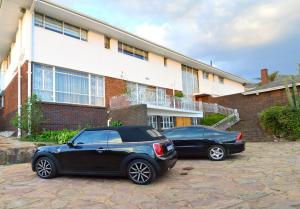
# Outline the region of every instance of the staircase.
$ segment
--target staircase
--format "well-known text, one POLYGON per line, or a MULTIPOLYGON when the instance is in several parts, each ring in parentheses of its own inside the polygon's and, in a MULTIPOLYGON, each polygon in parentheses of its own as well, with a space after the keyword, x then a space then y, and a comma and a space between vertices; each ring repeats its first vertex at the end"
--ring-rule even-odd
POLYGON ((205 103, 203 103, 203 112, 206 113, 219 113, 225 115, 226 115, 226 117, 212 126, 213 127, 221 130, 225 130, 231 127, 240 121, 239 113, 238 113, 237 109, 228 108, 217 104, 205 103))

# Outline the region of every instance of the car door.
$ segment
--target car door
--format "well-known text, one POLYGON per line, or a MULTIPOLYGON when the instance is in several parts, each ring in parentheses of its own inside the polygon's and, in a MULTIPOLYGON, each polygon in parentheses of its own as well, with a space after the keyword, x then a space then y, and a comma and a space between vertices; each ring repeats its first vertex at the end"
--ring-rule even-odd
POLYGON ((80 135, 73 140, 73 146, 69 146, 64 152, 60 153, 58 157, 61 163, 62 170, 69 172, 84 172, 99 173, 108 171, 107 141, 109 130, 96 130, 90 131, 86 130, 88 131, 83 131, 80 135))
POLYGON ((111 130, 108 137, 108 146, 109 164, 109 168, 112 173, 120 173, 121 164, 126 157, 131 151, 132 153, 132 149, 129 148, 128 145, 124 144, 118 131, 114 130, 111 130))
POLYGON ((183 128, 178 128, 171 130, 170 130, 165 133, 168 138, 170 138, 173 142, 176 150, 180 156, 191 156, 198 155, 202 154, 202 153, 204 149, 205 143, 203 143, 203 128, 199 127, 181 127, 183 128))

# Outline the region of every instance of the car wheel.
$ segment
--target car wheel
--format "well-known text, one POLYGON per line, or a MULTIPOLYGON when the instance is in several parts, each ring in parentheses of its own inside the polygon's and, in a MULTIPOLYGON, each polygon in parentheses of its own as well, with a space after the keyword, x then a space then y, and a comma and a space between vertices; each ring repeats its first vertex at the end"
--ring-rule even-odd
POLYGON ((137 184, 139 184, 143 185, 151 183, 156 177, 156 172, 152 164, 145 160, 139 159, 138 159, 129 163, 127 170, 127 173, 130 180, 137 184))
POLYGON ((226 157, 226 151, 224 147, 220 145, 213 145, 215 146, 211 146, 208 150, 208 156, 211 160, 218 161, 224 160, 226 157))
POLYGON ((47 157, 42 157, 38 159, 35 164, 35 168, 37 175, 41 178, 48 179, 52 178, 56 176, 56 169, 55 165, 51 159, 47 157))

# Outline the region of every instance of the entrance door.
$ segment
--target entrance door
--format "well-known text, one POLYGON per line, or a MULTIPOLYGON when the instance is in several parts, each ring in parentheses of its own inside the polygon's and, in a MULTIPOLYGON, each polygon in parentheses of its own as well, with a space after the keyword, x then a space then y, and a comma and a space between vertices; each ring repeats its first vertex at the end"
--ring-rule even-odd
POLYGON ((187 117, 177 117, 176 120, 176 126, 190 126, 191 124, 191 118, 187 117))

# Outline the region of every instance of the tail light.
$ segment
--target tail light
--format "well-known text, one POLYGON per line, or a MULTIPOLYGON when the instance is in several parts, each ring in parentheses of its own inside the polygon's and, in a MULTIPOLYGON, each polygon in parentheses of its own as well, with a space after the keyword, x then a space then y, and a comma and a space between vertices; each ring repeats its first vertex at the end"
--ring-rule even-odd
POLYGON ((154 143, 153 146, 153 148, 155 152, 156 156, 161 157, 159 156, 163 156, 164 153, 162 145, 158 143, 154 143))
POLYGON ((241 141, 243 137, 242 133, 239 133, 236 138, 236 141, 241 141))

